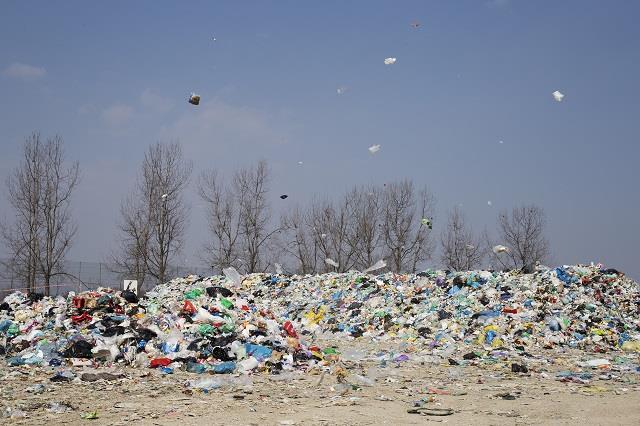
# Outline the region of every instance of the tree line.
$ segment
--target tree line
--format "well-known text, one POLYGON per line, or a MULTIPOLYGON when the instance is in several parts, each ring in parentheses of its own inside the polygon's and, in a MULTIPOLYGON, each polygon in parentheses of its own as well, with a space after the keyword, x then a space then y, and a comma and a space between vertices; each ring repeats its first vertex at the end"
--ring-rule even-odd
MULTIPOLYGON (((309 274, 333 271, 364 270, 382 260, 380 271, 413 272, 433 262, 451 270, 469 270, 484 266, 501 269, 532 268, 549 257, 549 244, 544 235, 545 221, 544 211, 536 205, 519 206, 498 215, 496 231, 492 238, 488 232, 475 233, 460 208, 451 209, 441 227, 435 217, 436 198, 426 186, 419 187, 407 179, 380 185, 356 185, 338 197, 316 197, 306 205, 293 205, 277 218, 273 215, 270 170, 265 160, 225 176, 216 170, 206 170, 195 177, 195 190, 206 209, 207 239, 201 260, 211 266, 212 272, 221 273, 224 268, 233 267, 242 273, 263 272, 277 268, 290 273, 309 274), (497 244, 505 245, 504 251, 491 250, 497 244), (438 245, 440 256, 434 260, 438 245)), ((61 137, 56 136, 43 141, 37 132, 25 139, 22 162, 6 179, 8 200, 15 214, 14 221, 3 221, 0 227, 9 259, 9 268, 30 289, 35 289, 40 276, 44 282, 44 290, 48 295, 51 278, 64 273, 63 262, 76 234, 76 227, 70 215, 71 197, 79 181, 78 162, 66 163, 61 137)), ((186 159, 179 143, 155 143, 146 150, 136 182, 121 202, 117 245, 110 258, 124 277, 138 280, 140 287, 168 280, 168 265, 177 258, 184 246, 190 210, 185 198, 192 182, 192 162, 186 159)))

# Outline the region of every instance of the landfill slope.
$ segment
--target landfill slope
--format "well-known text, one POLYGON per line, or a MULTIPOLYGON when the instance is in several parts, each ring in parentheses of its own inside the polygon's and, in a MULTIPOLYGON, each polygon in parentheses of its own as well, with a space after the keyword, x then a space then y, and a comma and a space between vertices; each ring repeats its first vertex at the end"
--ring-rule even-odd
MULTIPOLYGON (((59 387, 90 386, 145 380, 179 381, 176 392, 204 396, 210 393, 234 393, 256 389, 295 385, 307 389, 322 389, 334 398, 349 400, 385 388, 400 377, 413 382, 432 380, 432 373, 439 370, 447 380, 411 392, 395 402, 407 405, 407 415, 460 415, 460 409, 437 410, 452 391, 441 385, 462 385, 472 371, 497 372, 499 378, 551 380, 554 384, 592 388, 598 383, 626 383, 627 387, 611 389, 607 392, 634 392, 640 370, 640 293, 638 284, 618 271, 595 265, 540 268, 535 273, 475 271, 457 273, 431 270, 415 274, 365 274, 357 272, 302 276, 275 274, 240 275, 226 270, 227 276, 178 278, 156 287, 142 298, 131 292, 103 289, 55 298, 17 292, 6 297, 0 307, 0 353, 4 355, 1 373, 9 381, 25 375, 44 380, 51 393, 59 387)), ((81 411, 77 402, 45 401, 38 405, 5 400, 1 416, 21 420, 47 415, 74 415, 89 419, 100 414, 81 411)), ((522 391, 512 391, 502 399, 519 399, 522 391)), ((25 401, 43 393, 26 393, 25 401)))

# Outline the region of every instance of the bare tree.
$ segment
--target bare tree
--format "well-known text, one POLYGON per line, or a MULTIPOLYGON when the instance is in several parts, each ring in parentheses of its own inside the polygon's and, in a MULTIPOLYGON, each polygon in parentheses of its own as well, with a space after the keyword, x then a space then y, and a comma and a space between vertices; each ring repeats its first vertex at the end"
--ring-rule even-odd
POLYGON ((228 185, 213 171, 202 174, 199 179, 198 190, 200 196, 207 206, 207 215, 209 228, 212 238, 206 247, 208 253, 207 258, 213 267, 220 269, 231 265, 247 273, 264 272, 270 263, 276 236, 281 230, 278 226, 273 227, 270 204, 268 200, 269 192, 269 168, 264 160, 251 167, 238 169, 228 185))
POLYGON ((350 226, 348 234, 349 245, 353 248, 353 252, 355 257, 355 267, 360 270, 366 269, 382 257, 382 226, 381 203, 382 193, 379 188, 372 186, 363 186, 361 187, 354 187, 351 191, 347 193, 345 204, 348 209, 348 217, 350 222, 350 226))
POLYGON ((212 239, 204 246, 205 260, 221 274, 223 268, 230 266, 241 268, 238 261, 240 246, 240 217, 238 200, 236 196, 218 175, 215 171, 201 173, 198 182, 198 194, 206 204, 207 223, 212 239))
POLYGON ((544 235, 544 229, 546 222, 544 210, 536 205, 523 205, 512 209, 511 214, 506 211, 500 213, 498 219, 498 235, 500 242, 508 247, 508 252, 492 255, 494 262, 506 268, 524 268, 531 269, 536 263, 545 261, 549 254, 549 244, 544 235))
POLYGON ((430 258, 434 250, 430 229, 420 223, 422 219, 432 217, 435 204, 435 197, 425 188, 416 193, 413 183, 407 179, 400 182, 387 184, 383 192, 383 241, 390 269, 395 272, 412 272, 416 270, 419 264, 430 258))
POLYGON ((143 289, 145 279, 147 275, 148 248, 150 231, 150 224, 149 217, 145 203, 134 196, 130 195, 122 202, 121 209, 121 221, 119 225, 119 229, 122 235, 117 252, 112 255, 112 260, 116 267, 117 271, 129 278, 137 280, 139 289, 143 289))
POLYGON ((58 135, 48 140, 44 147, 45 170, 42 188, 43 194, 41 201, 42 228, 40 266, 44 281, 46 295, 50 294, 51 277, 63 272, 61 268, 64 258, 71 245, 77 229, 76 225, 72 221, 70 209, 71 203, 71 197, 79 179, 79 163, 75 162, 67 168, 64 161, 63 141, 58 135))
POLYGON ((188 184, 191 172, 192 164, 184 159, 181 147, 178 143, 165 144, 157 143, 148 148, 142 164, 142 171, 133 194, 123 202, 121 210, 122 222, 120 226, 122 237, 121 243, 123 250, 116 258, 116 264, 125 265, 124 272, 139 277, 149 276, 162 283, 167 280, 168 265, 181 250, 188 218, 188 208, 182 195, 188 184))
POLYGON ((30 292, 35 290, 40 255, 39 242, 39 235, 41 227, 41 219, 40 208, 42 193, 41 189, 45 165, 42 146, 39 133, 34 133, 25 140, 22 164, 6 179, 9 201, 16 215, 16 221, 12 224, 2 223, 3 238, 10 256, 8 268, 22 280, 30 292))
POLYGON ((271 242, 273 237, 280 231, 279 227, 272 227, 270 206, 267 200, 270 180, 268 167, 266 161, 260 161, 254 167, 241 169, 235 173, 232 186, 236 196, 239 210, 240 236, 240 257, 243 261, 245 271, 249 273, 266 271, 271 259, 267 259, 268 254, 266 249, 271 242))
POLYGON ((77 162, 67 167, 65 161, 62 137, 56 136, 43 143, 38 133, 34 133, 25 140, 23 162, 7 180, 9 200, 16 214, 16 221, 12 225, 2 224, 2 234, 10 254, 11 267, 14 273, 22 278, 30 291, 35 291, 37 277, 42 276, 45 293, 49 295, 52 276, 64 274, 63 268, 64 258, 72 243, 76 228, 71 219, 70 211, 71 197, 79 178, 79 166, 77 162))
POLYGON ((312 231, 314 240, 320 254, 319 264, 319 268, 324 271, 333 271, 344 272, 352 269, 355 265, 355 257, 356 247, 350 241, 351 224, 349 214, 350 207, 348 197, 345 197, 336 205, 328 200, 317 200, 312 204, 310 214, 308 218, 308 225, 312 231), (325 263, 326 258, 336 261, 339 267, 334 267, 325 263))
POLYGON ((457 206, 449 212, 448 218, 447 227, 441 234, 441 247, 442 249, 441 260, 445 267, 457 271, 466 271, 474 269, 479 266, 483 258, 483 247, 481 246, 479 238, 475 237, 470 226, 467 225, 464 215, 457 206))
POLYGON ((298 206, 287 213, 283 214, 281 221, 281 228, 283 232, 282 244, 284 253, 294 259, 296 264, 295 270, 302 274, 314 273, 317 268, 319 260, 319 248, 315 238, 312 227, 309 226, 309 212, 302 211, 298 206))

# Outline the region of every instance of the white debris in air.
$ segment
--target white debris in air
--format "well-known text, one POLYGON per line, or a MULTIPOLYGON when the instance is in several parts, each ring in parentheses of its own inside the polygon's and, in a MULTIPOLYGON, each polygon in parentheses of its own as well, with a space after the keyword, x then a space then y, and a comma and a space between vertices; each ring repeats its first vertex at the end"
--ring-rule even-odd
POLYGON ((168 194, 164 193, 166 194, 164 194, 161 196, 162 200, 165 200, 168 196, 168 194))
POLYGON ((338 87, 336 91, 338 95, 341 95, 345 93, 348 89, 347 87, 338 87))
POLYGON ((384 58, 384 64, 386 65, 390 65, 394 64, 397 60, 398 59, 394 57, 384 58))
POLYGON ((490 201, 487 201, 487 205, 490 206, 492 206, 492 201, 488 200, 490 201))
POLYGON ((338 266, 339 268, 339 264, 335 261, 329 258, 326 258, 325 261, 327 264, 337 268, 338 266))
POLYGON ((509 248, 503 245, 497 245, 493 247, 493 252, 496 254, 507 253, 509 252, 509 248))
POLYGON ((368 149, 371 154, 375 154, 376 153, 380 150, 381 146, 382 145, 377 144, 369 147, 368 149))
POLYGON ((378 261, 373 265, 363 271, 363 273, 366 273, 378 270, 386 267, 387 266, 386 262, 382 259, 378 261))
POLYGON ((554 98, 557 102, 562 102, 563 99, 565 95, 559 91, 555 90, 552 94, 554 98))

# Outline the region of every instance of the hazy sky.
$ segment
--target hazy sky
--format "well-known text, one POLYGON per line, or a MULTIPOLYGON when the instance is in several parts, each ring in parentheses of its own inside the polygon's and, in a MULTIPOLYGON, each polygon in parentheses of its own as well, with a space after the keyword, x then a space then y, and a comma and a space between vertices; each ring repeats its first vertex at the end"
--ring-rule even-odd
MULTIPOLYGON (((0 170, 3 179, 17 164, 24 138, 34 130, 64 137, 69 158, 81 162, 82 181, 75 196, 74 212, 80 230, 69 260, 104 261, 114 244, 120 200, 131 189, 144 151, 151 142, 179 139, 188 158, 194 160, 194 175, 207 167, 229 171, 264 157, 273 168, 273 203, 278 206, 305 202, 317 193, 340 194, 352 184, 408 178, 429 186, 438 198, 437 231, 450 207, 460 205, 477 230, 494 229, 497 212, 521 203, 538 203, 547 211, 549 236, 557 263, 600 261, 640 279, 640 196, 638 175, 640 110, 640 1, 331 1, 212 1, 28 2, 3 0, 0 16, 0 170), (192 90, 203 97, 197 108, 185 101, 192 90), (556 102, 551 95, 557 89, 566 95, 563 102, 556 102), (372 157, 366 148, 379 143, 382 149, 372 157), (384 66, 385 57, 397 57, 395 65, 384 66), (290 196, 285 202, 277 198, 282 192, 290 196)), ((196 264, 205 229, 202 208, 191 194, 193 208, 187 248, 180 263, 196 264)), ((11 218, 3 188, 0 216, 11 218)))

